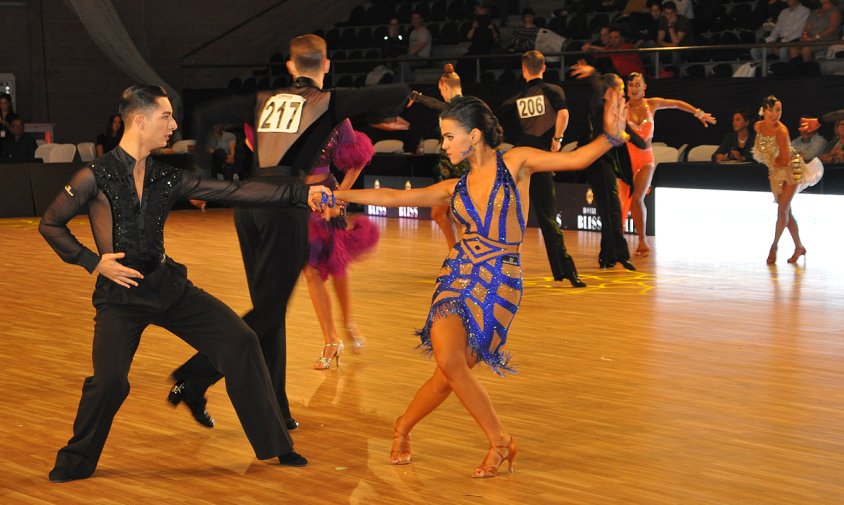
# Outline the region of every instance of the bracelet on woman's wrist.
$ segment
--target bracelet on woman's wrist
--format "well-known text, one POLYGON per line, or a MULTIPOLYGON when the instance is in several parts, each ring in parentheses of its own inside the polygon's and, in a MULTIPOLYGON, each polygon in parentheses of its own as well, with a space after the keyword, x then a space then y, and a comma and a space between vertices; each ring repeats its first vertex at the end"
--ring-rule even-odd
POLYGON ((618 147, 624 144, 626 142, 621 138, 615 137, 605 132, 601 133, 605 138, 610 144, 610 145, 614 147, 618 147))
POLYGON ((694 114, 695 117, 699 119, 703 118, 703 117, 705 114, 703 110, 699 108, 696 108, 694 114))

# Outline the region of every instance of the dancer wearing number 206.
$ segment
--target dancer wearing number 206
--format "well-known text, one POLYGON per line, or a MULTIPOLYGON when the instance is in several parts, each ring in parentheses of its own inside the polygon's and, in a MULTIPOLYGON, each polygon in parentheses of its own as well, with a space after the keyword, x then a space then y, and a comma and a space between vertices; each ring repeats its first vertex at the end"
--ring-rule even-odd
POLYGON ((483 361, 499 374, 512 370, 508 354, 503 351, 509 326, 521 301, 522 285, 519 249, 523 236, 531 175, 535 172, 583 169, 615 145, 622 145, 626 120, 626 104, 615 90, 609 90, 604 116, 604 134, 584 147, 569 153, 544 151, 526 147, 514 148, 503 154, 496 151, 503 133, 497 119, 485 103, 475 97, 459 97, 450 102, 439 116, 444 149, 453 164, 468 158, 471 171, 457 180, 446 180, 428 187, 401 191, 385 189, 338 191, 334 194, 341 200, 385 206, 429 206, 450 204, 454 220, 464 231, 461 239, 451 250, 442 267, 426 324, 419 332, 421 347, 432 351, 437 366, 431 378, 422 385, 402 416, 395 422, 391 460, 394 465, 411 463, 411 430, 420 421, 439 406, 453 391, 484 432, 489 442, 489 450, 472 475, 477 478, 494 477, 506 459, 510 471, 518 448, 502 424, 483 385, 471 373, 471 368, 483 361))

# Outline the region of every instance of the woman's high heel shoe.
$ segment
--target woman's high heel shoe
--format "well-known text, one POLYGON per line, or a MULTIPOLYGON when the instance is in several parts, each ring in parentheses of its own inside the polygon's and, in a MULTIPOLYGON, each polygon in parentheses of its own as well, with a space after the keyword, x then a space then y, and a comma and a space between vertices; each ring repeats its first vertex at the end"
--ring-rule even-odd
POLYGON ((498 470, 500 466, 504 461, 508 461, 508 473, 513 473, 514 469, 513 462, 517 454, 517 448, 513 438, 511 437, 508 446, 495 446, 490 448, 488 453, 481 465, 476 468, 473 474, 473 478, 490 478, 494 477, 498 474, 498 470), (487 459, 491 456, 498 461, 494 464, 486 464, 487 459), (502 452, 506 448, 506 453, 502 452))
POLYGON ((800 257, 801 256, 803 256, 805 262, 806 248, 804 247, 798 247, 800 248, 796 248, 793 254, 787 261, 789 263, 796 263, 800 257))
POLYGON ((410 433, 404 434, 400 433, 397 428, 401 416, 396 421, 394 428, 393 440, 390 455, 390 462, 394 465, 403 465, 411 463, 412 455, 411 437, 410 433))
POLYGON ((337 343, 324 344, 323 356, 321 357, 314 363, 313 368, 319 370, 327 370, 331 368, 332 360, 336 360, 336 365, 339 369, 339 362, 340 356, 344 349, 344 345, 341 340, 337 343), (333 355, 325 357, 326 348, 335 347, 336 349, 333 355))
POLYGON ((366 341, 364 337, 356 325, 354 324, 348 326, 347 331, 348 336, 352 342, 352 353, 359 354, 363 352, 366 346, 366 341))
POLYGON ((774 246, 770 249, 768 256, 766 260, 766 264, 770 265, 775 263, 776 259, 777 252, 777 248, 778 247, 774 246))

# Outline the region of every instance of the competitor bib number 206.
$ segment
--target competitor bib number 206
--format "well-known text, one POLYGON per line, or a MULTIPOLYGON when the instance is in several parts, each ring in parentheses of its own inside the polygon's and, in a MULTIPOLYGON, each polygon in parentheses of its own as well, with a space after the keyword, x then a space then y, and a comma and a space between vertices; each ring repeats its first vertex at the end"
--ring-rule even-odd
POLYGON ((278 94, 271 97, 266 103, 262 112, 257 132, 295 133, 298 132, 302 115, 302 111, 305 101, 304 97, 298 95, 288 94, 278 94))
POLYGON ((528 118, 543 115, 546 109, 545 108, 544 95, 538 95, 530 97, 522 98, 517 100, 518 113, 520 118, 528 118))

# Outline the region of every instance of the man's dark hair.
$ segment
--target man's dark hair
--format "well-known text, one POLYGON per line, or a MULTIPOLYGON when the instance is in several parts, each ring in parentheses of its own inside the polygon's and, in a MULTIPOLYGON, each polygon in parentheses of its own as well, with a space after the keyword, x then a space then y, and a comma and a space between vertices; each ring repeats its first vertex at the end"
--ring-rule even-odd
POLYGON ((668 0, 670 1, 663 2, 662 5, 662 9, 665 10, 672 10, 676 11, 677 7, 675 2, 668 0))
POLYGON ((168 95, 164 88, 160 86, 151 84, 135 85, 125 89, 120 98, 119 113, 125 125, 130 123, 132 114, 138 111, 145 112, 156 107, 156 100, 159 98, 166 98, 168 95))

